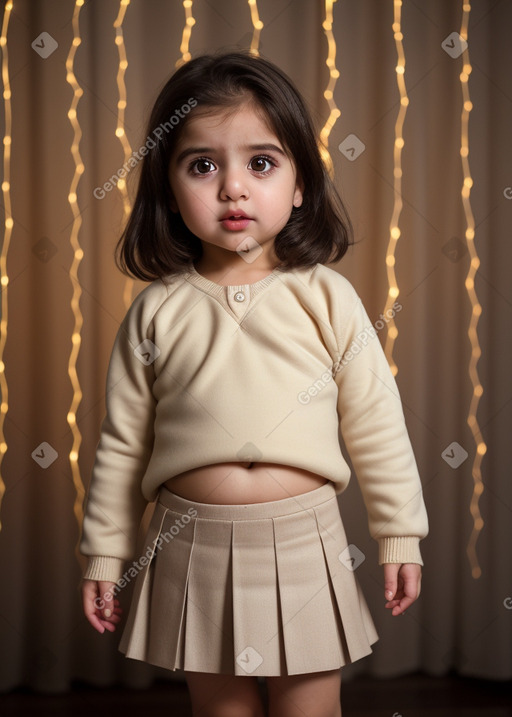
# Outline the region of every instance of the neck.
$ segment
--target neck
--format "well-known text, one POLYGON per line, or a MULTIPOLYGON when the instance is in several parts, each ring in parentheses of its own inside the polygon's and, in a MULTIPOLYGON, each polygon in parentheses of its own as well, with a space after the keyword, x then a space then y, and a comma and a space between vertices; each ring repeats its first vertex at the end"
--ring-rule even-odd
POLYGON ((235 252, 225 252, 219 253, 203 250, 203 254, 195 264, 196 271, 204 277, 223 285, 249 284, 262 279, 273 271, 279 264, 279 259, 271 252, 264 250, 253 258, 250 252, 246 255, 242 256, 235 252))

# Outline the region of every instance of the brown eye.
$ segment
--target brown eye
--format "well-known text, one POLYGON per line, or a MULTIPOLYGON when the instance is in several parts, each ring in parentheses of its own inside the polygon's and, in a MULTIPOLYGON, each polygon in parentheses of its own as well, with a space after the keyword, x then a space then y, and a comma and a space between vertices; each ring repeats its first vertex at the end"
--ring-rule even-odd
POLYGON ((197 174, 206 174, 210 172, 214 167, 213 163, 206 159, 200 159, 194 162, 193 169, 197 174))
POLYGON ((252 159, 249 165, 251 169, 256 172, 260 173, 268 171, 272 168, 273 164, 268 158, 260 156, 261 157, 256 157, 252 159))

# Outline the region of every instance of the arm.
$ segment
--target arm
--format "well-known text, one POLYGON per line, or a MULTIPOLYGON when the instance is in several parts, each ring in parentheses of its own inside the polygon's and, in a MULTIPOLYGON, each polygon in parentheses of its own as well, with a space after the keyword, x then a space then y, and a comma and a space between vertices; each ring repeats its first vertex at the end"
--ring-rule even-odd
POLYGON ((124 563, 134 555, 138 530, 147 502, 141 491, 141 483, 153 447, 153 430, 156 402, 153 396, 154 366, 145 364, 135 355, 135 350, 148 336, 148 329, 154 310, 155 298, 162 299, 162 291, 153 291, 148 295, 147 290, 141 293, 132 305, 116 336, 107 374, 106 409, 86 504, 80 550, 88 559, 83 588, 84 611, 92 625, 100 631, 98 608, 111 611, 111 623, 115 625, 116 607, 113 598, 105 600, 105 595, 122 574, 124 563))
POLYGON ((422 561, 418 542, 428 533, 428 524, 420 479, 406 427, 398 389, 375 331, 360 301, 357 297, 345 324, 344 334, 339 341, 342 358, 335 370, 335 379, 339 388, 338 408, 341 431, 357 475, 367 510, 370 533, 379 543, 379 564, 385 564, 386 597, 394 615, 401 613, 419 594, 422 561))

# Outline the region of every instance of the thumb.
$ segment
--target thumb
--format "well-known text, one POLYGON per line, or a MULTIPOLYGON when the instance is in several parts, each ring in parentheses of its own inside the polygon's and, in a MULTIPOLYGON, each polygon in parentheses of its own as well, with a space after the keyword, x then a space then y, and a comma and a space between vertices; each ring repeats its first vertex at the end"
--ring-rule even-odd
POLYGON ((396 564, 388 563, 390 564, 384 564, 384 586, 385 598, 389 601, 393 599, 397 592, 398 584, 398 576, 400 565, 396 564))
POLYGON ((115 583, 108 581, 98 581, 98 585, 99 589, 101 610, 104 618, 110 618, 114 613, 114 595, 113 590, 115 583))

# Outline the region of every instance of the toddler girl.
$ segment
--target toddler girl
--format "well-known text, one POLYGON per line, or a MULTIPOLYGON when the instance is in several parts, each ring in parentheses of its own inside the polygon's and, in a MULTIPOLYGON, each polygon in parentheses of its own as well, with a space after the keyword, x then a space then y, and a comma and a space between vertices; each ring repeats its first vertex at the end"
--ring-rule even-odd
POLYGON ((195 716, 262 716, 257 677, 266 677, 270 715, 322 717, 340 716, 340 667, 368 655, 378 636, 354 572, 363 554, 345 538, 337 501, 351 475, 340 448, 340 431, 361 486, 372 536, 378 541, 387 607, 398 616, 419 596, 422 561, 418 543, 428 532, 420 482, 395 382, 373 327, 352 285, 337 272, 324 265, 341 259, 351 240, 350 222, 321 159, 308 110, 291 81, 270 62, 239 52, 192 59, 175 73, 161 91, 151 115, 139 186, 131 217, 119 244, 121 269, 150 283, 135 299, 118 331, 109 366, 104 420, 85 512, 81 550, 89 559, 83 582, 84 614, 95 629, 114 631, 122 616, 117 594, 133 580, 135 590, 119 648, 128 657, 185 673, 195 716), (137 543, 138 528, 148 501, 156 504, 146 536, 137 543))

